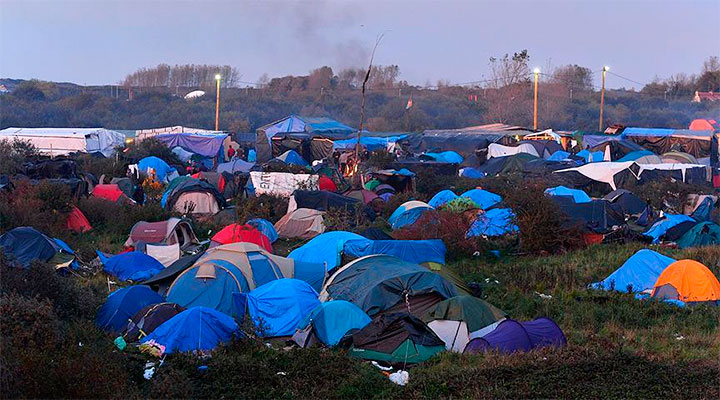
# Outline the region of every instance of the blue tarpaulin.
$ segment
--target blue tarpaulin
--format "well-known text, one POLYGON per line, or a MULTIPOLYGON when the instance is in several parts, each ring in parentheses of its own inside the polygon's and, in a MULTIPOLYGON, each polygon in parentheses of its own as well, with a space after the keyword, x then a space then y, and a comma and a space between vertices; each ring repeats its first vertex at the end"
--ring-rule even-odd
POLYGON ((271 241, 269 242, 274 243, 278 238, 278 234, 273 224, 266 220, 261 218, 255 218, 247 221, 246 223, 253 226, 266 236, 271 241))
POLYGON ((587 163, 599 162, 603 162, 604 160, 604 153, 601 151, 591 152, 588 150, 583 150, 575 154, 579 157, 582 157, 585 161, 587 163))
POLYGON ((431 152, 425 153, 425 156, 432 157, 435 161, 439 162, 455 164, 460 164, 465 160, 462 156, 456 152, 452 151, 443 151, 445 152, 435 153, 431 152))
POLYGON ((274 159, 274 160, 278 160, 286 164, 300 166, 305 167, 309 166, 308 162, 299 155, 296 151, 292 150, 288 150, 274 159))
POLYGON ((575 203, 579 204, 582 203, 588 203, 593 200, 583 191, 578 189, 573 189, 563 186, 558 186, 556 187, 545 189, 545 193, 551 196, 562 196, 571 197, 575 203))
POLYGON ((416 222, 425 211, 432 210, 433 208, 425 203, 418 201, 409 201, 399 206, 391 215, 388 220, 392 227, 392 229, 398 229, 416 222))
POLYGON ((478 179, 483 177, 487 174, 475 168, 469 167, 467 167, 460 170, 459 174, 462 178, 463 177, 474 179, 478 179))
POLYGON ((432 208, 437 208, 459 197, 452 191, 446 189, 436 193, 428 203, 432 208))
POLYGON ((661 237, 670 229, 675 226, 683 222, 688 221, 694 221, 691 217, 681 214, 665 214, 665 218, 659 221, 655 222, 645 234, 653 239, 652 243, 655 244, 659 242, 661 237))
POLYGON ((132 251, 108 257, 98 251, 97 253, 104 266, 104 271, 109 274, 116 277, 121 280, 126 281, 142 281, 150 278, 164 269, 163 265, 153 257, 137 251, 132 251))
POLYGON ((233 335, 240 332, 237 324, 232 317, 206 307, 193 307, 178 314, 163 323, 147 336, 141 340, 141 343, 153 341, 165 347, 165 353, 169 354, 179 352, 205 351, 213 349, 222 343, 229 341, 233 335))
POLYGON ((125 328, 130 320, 138 311, 147 306, 153 304, 161 303, 165 301, 163 297, 146 286, 141 286, 137 285, 120 289, 110 294, 105 302, 98 311, 96 318, 96 323, 101 329, 111 332, 119 332, 125 328))
POLYGON ((516 232, 520 229, 513 222, 515 215, 509 208, 498 208, 496 209, 492 209, 485 212, 478 212, 476 219, 467 232, 467 237, 486 236, 492 237, 495 236, 500 236, 516 232))
POLYGON ((171 149, 178 146, 193 153, 212 158, 219 156, 222 161, 224 158, 223 143, 227 136, 226 134, 200 134, 176 133, 174 134, 161 134, 153 137, 165 144, 171 149))
POLYGON ((382 254, 395 256, 402 260, 419 264, 425 262, 433 262, 444 264, 445 262, 446 247, 441 239, 420 240, 380 240, 356 239, 345 241, 343 252, 349 256, 358 257, 375 254, 382 254))
MULTIPOLYGON (((372 152, 372 151, 386 149, 389 144, 394 143, 405 138, 408 135, 397 135, 399 136, 379 137, 368 137, 364 136, 360 138, 360 145, 372 152)), ((347 150, 354 149, 358 142, 358 138, 351 138, 353 139, 339 140, 334 141, 333 148, 335 150, 347 150)))
POLYGON ((279 279, 261 286, 246 294, 240 293, 235 294, 237 301, 242 301, 243 296, 247 306, 247 312, 251 319, 258 327, 262 327, 261 334, 265 337, 289 336, 294 334, 297 327, 313 309, 320 305, 317 292, 307 283, 296 279, 279 279))
POLYGON ((590 288, 608 290, 640 292, 653 289, 656 281, 664 269, 676 260, 649 249, 641 249, 625 261, 623 265, 603 280, 589 285, 590 288))
POLYGON ((302 330, 312 323, 314 332, 320 342, 328 346, 335 346, 349 332, 353 330, 359 330, 363 328, 371 322, 370 317, 361 309, 352 303, 342 300, 334 300, 320 304, 307 315, 303 322, 297 326, 302 330))
POLYGON ((345 242, 352 239, 361 240, 366 240, 363 236, 351 232, 339 231, 333 231, 320 234, 302 246, 292 251, 287 257, 295 260, 309 263, 320 264, 326 263, 328 271, 332 270, 341 264, 341 254, 345 242))
POLYGON ((472 200, 480 209, 486 210, 502 201, 502 197, 494 193, 481 189, 472 189, 467 191, 460 195, 460 197, 466 197, 472 200))
POLYGON ((138 163, 138 169, 143 172, 147 174, 149 169, 154 169, 157 179, 161 182, 167 182, 172 177, 173 173, 177 174, 176 169, 171 167, 163 160, 159 158, 154 156, 142 158, 138 163))
POLYGON ((219 164, 216 170, 219 173, 227 172, 230 173, 240 172, 243 173, 248 173, 255 166, 255 162, 249 162, 238 159, 232 161, 224 163, 219 164))
POLYGON ((269 140, 278 133, 308 133, 340 140, 349 138, 356 130, 333 119, 322 117, 308 117, 291 115, 281 120, 265 126, 259 129, 264 130, 267 139, 269 140))
POLYGON ((560 150, 558 150, 549 157, 548 156, 547 161, 562 161, 570 158, 570 154, 571 153, 560 150))

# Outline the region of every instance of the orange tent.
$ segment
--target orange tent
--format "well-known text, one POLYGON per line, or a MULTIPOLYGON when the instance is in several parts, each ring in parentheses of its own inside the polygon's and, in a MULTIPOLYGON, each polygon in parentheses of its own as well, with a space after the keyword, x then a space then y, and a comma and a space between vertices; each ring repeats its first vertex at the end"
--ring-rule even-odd
POLYGON ((720 300, 720 282, 706 266, 696 261, 692 260, 684 259, 675 262, 669 265, 661 274, 655 284, 651 296, 655 298, 664 299, 674 299, 689 302, 716 301, 720 300))
POLYGON ((689 130, 715 130, 717 125, 717 121, 710 119, 694 119, 689 126, 689 130))
POLYGON ((66 225, 67 229, 80 233, 86 232, 92 229, 92 227, 87 219, 80 209, 73 205, 71 210, 66 221, 66 225))

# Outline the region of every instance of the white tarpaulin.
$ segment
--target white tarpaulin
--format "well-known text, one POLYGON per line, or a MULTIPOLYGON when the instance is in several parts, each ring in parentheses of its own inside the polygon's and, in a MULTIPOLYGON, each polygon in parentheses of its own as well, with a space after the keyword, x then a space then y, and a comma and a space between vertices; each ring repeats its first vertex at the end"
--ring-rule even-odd
POLYGON ((617 189, 614 179, 614 176, 618 173, 627 169, 635 163, 632 161, 628 161, 626 162, 601 162, 586 164, 582 166, 555 171, 557 173, 575 171, 593 180, 609 184, 613 190, 617 189))
POLYGON ((115 153, 115 147, 124 145, 125 136, 119 132, 101 128, 26 128, 10 127, 0 131, 0 140, 6 139, 12 141, 16 139, 32 143, 41 153, 53 156, 66 155, 72 152, 101 152, 104 156, 109 157, 115 153))
POLYGON ((530 145, 532 144, 524 143, 515 147, 506 146, 495 143, 491 143, 488 147, 488 158, 509 156, 514 155, 520 153, 527 153, 535 156, 539 156, 534 146, 530 145))
POLYGON ((250 174, 250 180, 256 196, 264 194, 283 197, 290 197, 294 191, 298 189, 317 190, 318 175, 270 172, 264 172, 252 171, 250 174))

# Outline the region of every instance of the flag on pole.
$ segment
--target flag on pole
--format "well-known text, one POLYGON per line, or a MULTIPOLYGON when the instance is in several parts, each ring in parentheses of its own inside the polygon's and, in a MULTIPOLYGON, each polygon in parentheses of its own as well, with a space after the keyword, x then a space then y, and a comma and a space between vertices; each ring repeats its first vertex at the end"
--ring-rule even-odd
POLYGON ((406 106, 406 110, 408 110, 413 106, 413 102, 412 97, 410 97, 407 102, 406 106))

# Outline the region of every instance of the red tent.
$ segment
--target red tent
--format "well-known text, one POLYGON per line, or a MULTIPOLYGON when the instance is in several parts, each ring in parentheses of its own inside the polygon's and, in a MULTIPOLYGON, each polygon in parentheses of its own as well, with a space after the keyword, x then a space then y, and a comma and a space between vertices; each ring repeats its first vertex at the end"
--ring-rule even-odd
POLYGON ((213 236, 211 246, 227 244, 239 242, 246 242, 255 244, 272 253, 272 246, 268 237, 254 227, 250 225, 231 224, 222 229, 213 236))
POLYGON ((75 206, 73 206, 71 211, 68 215, 66 222, 66 226, 68 230, 71 230, 79 233, 83 233, 88 231, 92 229, 92 227, 87 219, 80 209, 75 206))
POLYGON ((114 202, 122 201, 126 201, 130 202, 130 200, 120 189, 117 184, 100 184, 96 185, 91 196, 100 198, 114 202))
POLYGON ((335 183, 328 177, 324 175, 321 175, 318 180, 319 191, 320 190, 321 190, 333 192, 337 192, 337 187, 335 183))

